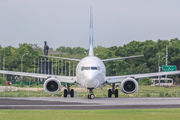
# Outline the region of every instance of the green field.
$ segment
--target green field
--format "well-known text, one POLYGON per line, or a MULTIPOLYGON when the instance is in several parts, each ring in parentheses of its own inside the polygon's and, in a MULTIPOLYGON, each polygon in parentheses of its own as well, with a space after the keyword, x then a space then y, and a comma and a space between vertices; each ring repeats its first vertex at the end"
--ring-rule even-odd
MULTIPOLYGON (((146 86, 139 86, 139 89, 137 93, 131 94, 126 94, 122 93, 119 87, 118 86, 119 92, 119 97, 180 97, 180 88, 179 86, 173 87, 164 87, 146 86)), ((45 91, 6 91, 4 92, 0 92, 0 97, 52 97, 52 95, 44 92, 45 91)), ((95 93, 96 97, 107 97, 108 89, 112 88, 109 86, 107 86, 103 88, 99 88, 95 90, 94 91, 94 95, 95 93)), ((84 92, 77 92, 77 96, 80 97, 87 97, 88 93, 88 91, 84 92)), ((54 97, 61 97, 63 95, 63 91, 62 91, 59 93, 54 95, 54 97)), ((74 88, 77 88, 77 86, 72 86, 72 90, 74 88)))
POLYGON ((0 119, 3 120, 179 120, 180 118, 180 109, 139 109, 135 110, 1 110, 0 113, 0 119))

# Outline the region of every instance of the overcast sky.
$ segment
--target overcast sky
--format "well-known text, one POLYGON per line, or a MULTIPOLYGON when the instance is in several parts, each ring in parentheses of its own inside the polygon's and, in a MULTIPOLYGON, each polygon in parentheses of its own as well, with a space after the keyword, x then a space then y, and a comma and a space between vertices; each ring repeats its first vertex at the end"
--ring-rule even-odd
POLYGON ((128 43, 133 40, 140 41, 144 41, 150 39, 155 41, 158 39, 165 39, 169 40, 176 37, 180 39, 180 0, 0 0, 0 43, 3 47, 7 46, 11 46, 18 47, 18 43, 29 43, 36 44, 41 47, 45 46, 44 45, 44 41, 47 41, 49 46, 53 48, 56 48, 60 46, 75 47, 79 46, 81 47, 88 48, 89 39, 90 9, 90 5, 93 4, 94 40, 94 47, 99 45, 107 47, 114 46, 122 46, 128 43))

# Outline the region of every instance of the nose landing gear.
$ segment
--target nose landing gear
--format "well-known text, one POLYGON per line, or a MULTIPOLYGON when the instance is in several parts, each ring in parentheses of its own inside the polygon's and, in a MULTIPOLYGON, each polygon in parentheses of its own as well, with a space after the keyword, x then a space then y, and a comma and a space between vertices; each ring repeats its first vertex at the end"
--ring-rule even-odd
POLYGON ((64 86, 68 89, 64 89, 64 97, 68 97, 67 96, 69 93, 71 97, 74 97, 74 90, 72 89, 70 89, 70 85, 71 84, 67 83, 67 86, 64 86))
POLYGON ((118 89, 115 89, 117 86, 116 87, 114 82, 111 86, 112 86, 112 89, 109 89, 108 92, 108 97, 111 98, 112 96, 112 94, 114 94, 116 99, 117 97, 118 99, 118 89))
POLYGON ((90 94, 88 94, 88 99, 94 99, 95 97, 92 90, 94 89, 92 88, 90 88, 89 91, 90 94))

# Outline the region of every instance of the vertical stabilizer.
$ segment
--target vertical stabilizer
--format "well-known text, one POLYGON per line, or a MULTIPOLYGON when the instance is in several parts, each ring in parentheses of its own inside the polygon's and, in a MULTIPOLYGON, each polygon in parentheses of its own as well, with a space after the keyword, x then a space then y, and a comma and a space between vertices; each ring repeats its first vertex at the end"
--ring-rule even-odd
POLYGON ((92 4, 90 7, 90 28, 89 41, 89 56, 94 56, 93 45, 93 15, 92 4))

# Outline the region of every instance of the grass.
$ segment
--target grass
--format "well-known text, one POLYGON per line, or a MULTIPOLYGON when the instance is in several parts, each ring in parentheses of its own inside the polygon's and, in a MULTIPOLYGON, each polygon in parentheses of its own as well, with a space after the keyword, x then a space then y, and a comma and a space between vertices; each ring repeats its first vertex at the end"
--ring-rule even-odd
MULTIPOLYGON (((137 93, 131 94, 126 94, 122 93, 119 87, 116 89, 119 89, 119 97, 180 97, 180 88, 179 86, 173 87, 164 87, 146 86, 139 86, 139 89, 137 93)), ((10 91, 0 92, 0 97, 50 97, 53 95, 43 92, 45 91, 22 91, 18 90, 17 92, 15 91, 10 91)), ((99 88, 94 90, 94 95, 95 93, 96 97, 107 97, 108 89, 112 88, 110 86, 106 86, 103 88, 99 88)), ((78 97, 87 97, 88 93, 88 91, 84 92, 77 92, 78 97)), ((62 91, 59 93, 54 95, 54 97, 61 97, 63 95, 63 91, 62 91)), ((71 86, 72 89, 78 87, 76 86, 71 86)), ((42 87, 42 85, 41 85, 36 88, 42 87)))
POLYGON ((0 111, 0 115, 2 120, 93 120, 118 120, 171 120, 179 120, 180 118, 180 109, 135 109, 133 110, 2 110, 0 111))

